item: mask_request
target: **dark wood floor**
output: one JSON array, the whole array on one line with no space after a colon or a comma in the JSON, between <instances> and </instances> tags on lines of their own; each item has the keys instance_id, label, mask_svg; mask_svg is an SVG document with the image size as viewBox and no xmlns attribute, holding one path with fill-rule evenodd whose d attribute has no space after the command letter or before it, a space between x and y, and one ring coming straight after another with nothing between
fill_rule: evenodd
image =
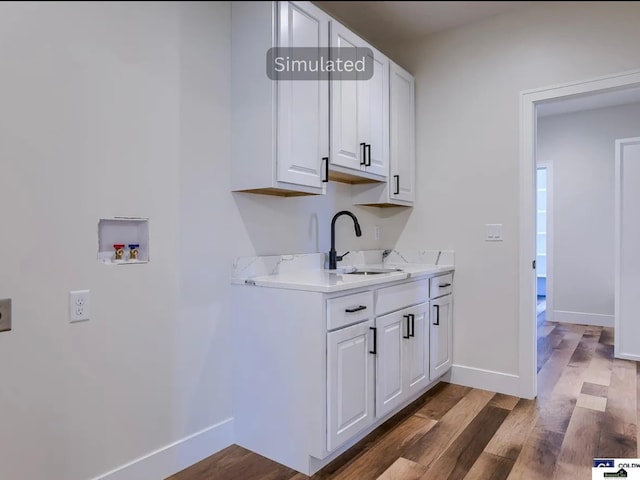
<instances>
[{"instance_id":1,"label":"dark wood floor","mask_svg":"<svg viewBox=\"0 0 640 480\"><path fill-rule=\"evenodd\" d=\"M593 457L635 458L640 456L637 433L639 409L640 370L635 362L613 359L613 329L547 322L541 319L538 331L538 398L534 401L456 385L441 383L311 478L315 480L426 480L437 479L494 480L590 479ZM232 446L169 478L173 480L304 480L308 477L237 446Z\"/></svg>"}]
</instances>

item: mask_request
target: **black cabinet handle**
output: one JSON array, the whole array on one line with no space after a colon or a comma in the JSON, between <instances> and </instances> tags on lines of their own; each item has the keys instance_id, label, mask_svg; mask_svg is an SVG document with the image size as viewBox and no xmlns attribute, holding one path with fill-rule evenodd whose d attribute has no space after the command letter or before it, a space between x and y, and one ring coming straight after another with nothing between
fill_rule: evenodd
<instances>
[{"instance_id":1,"label":"black cabinet handle","mask_svg":"<svg viewBox=\"0 0 640 480\"><path fill-rule=\"evenodd\" d=\"M409 314L411 321L411 330L410 337L415 337L415 315L413 314Z\"/></svg>"},{"instance_id":2,"label":"black cabinet handle","mask_svg":"<svg viewBox=\"0 0 640 480\"><path fill-rule=\"evenodd\" d=\"M439 320L440 310L440 306L438 305L434 305L434 307L436 310L436 321L432 324L436 326L440 325Z\"/></svg>"},{"instance_id":3,"label":"black cabinet handle","mask_svg":"<svg viewBox=\"0 0 640 480\"><path fill-rule=\"evenodd\" d=\"M329 181L329 157L322 157L322 161L326 162L325 163L325 178L321 181L324 183L330 182Z\"/></svg>"},{"instance_id":4,"label":"black cabinet handle","mask_svg":"<svg viewBox=\"0 0 640 480\"><path fill-rule=\"evenodd\" d=\"M349 308L345 309L345 312L350 313L352 313L364 310L368 307L364 306L361 305L357 307Z\"/></svg>"},{"instance_id":5,"label":"black cabinet handle","mask_svg":"<svg viewBox=\"0 0 640 480\"><path fill-rule=\"evenodd\" d=\"M396 184L394 194L396 194L396 195L400 193L399 191L400 189L399 175L394 175L394 177Z\"/></svg>"},{"instance_id":6,"label":"black cabinet handle","mask_svg":"<svg viewBox=\"0 0 640 480\"><path fill-rule=\"evenodd\" d=\"M360 143L360 145L362 148L362 154L361 158L360 165L365 165L366 167L366 143Z\"/></svg>"},{"instance_id":7,"label":"black cabinet handle","mask_svg":"<svg viewBox=\"0 0 640 480\"><path fill-rule=\"evenodd\" d=\"M374 355L377 354L377 328L375 327L370 327L370 331L371 329L373 332L373 350L370 350L369 353Z\"/></svg>"},{"instance_id":8,"label":"black cabinet handle","mask_svg":"<svg viewBox=\"0 0 640 480\"><path fill-rule=\"evenodd\" d=\"M367 153L365 161L366 161L365 167L366 166L371 166L371 144L365 144L365 149Z\"/></svg>"},{"instance_id":9,"label":"black cabinet handle","mask_svg":"<svg viewBox=\"0 0 640 480\"><path fill-rule=\"evenodd\" d=\"M446 283L444 284L439 284L440 289L441 288L450 287L451 285L451 283Z\"/></svg>"},{"instance_id":10,"label":"black cabinet handle","mask_svg":"<svg viewBox=\"0 0 640 480\"><path fill-rule=\"evenodd\" d=\"M403 335L403 338L408 339L411 337L410 330L410 315L403 315L403 319L404 317L407 321L406 328L407 326L407 335Z\"/></svg>"}]
</instances>

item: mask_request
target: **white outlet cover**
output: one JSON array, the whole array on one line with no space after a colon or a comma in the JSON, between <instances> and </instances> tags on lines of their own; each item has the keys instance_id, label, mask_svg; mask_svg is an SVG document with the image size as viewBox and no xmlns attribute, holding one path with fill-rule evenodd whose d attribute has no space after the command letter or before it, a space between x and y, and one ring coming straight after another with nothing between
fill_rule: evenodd
<instances>
[{"instance_id":1,"label":"white outlet cover","mask_svg":"<svg viewBox=\"0 0 640 480\"><path fill-rule=\"evenodd\" d=\"M69 321L74 322L89 320L90 316L90 290L69 291Z\"/></svg>"}]
</instances>

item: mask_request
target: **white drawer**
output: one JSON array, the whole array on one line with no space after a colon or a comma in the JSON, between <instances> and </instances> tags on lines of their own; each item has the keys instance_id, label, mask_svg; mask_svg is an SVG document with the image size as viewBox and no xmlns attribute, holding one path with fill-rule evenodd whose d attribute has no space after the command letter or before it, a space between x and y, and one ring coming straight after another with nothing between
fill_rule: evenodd
<instances>
[{"instance_id":1,"label":"white drawer","mask_svg":"<svg viewBox=\"0 0 640 480\"><path fill-rule=\"evenodd\" d=\"M428 284L426 279L417 281L405 283L394 286L379 289L377 293L376 308L376 317L384 314L428 301Z\"/></svg>"},{"instance_id":2,"label":"white drawer","mask_svg":"<svg viewBox=\"0 0 640 480\"><path fill-rule=\"evenodd\" d=\"M367 291L360 293L327 299L327 329L331 330L362 321L373 317L373 291Z\"/></svg>"},{"instance_id":3,"label":"white drawer","mask_svg":"<svg viewBox=\"0 0 640 480\"><path fill-rule=\"evenodd\" d=\"M431 278L430 281L430 298L434 298L442 296L447 294L452 293L453 273L447 274Z\"/></svg>"}]
</instances>

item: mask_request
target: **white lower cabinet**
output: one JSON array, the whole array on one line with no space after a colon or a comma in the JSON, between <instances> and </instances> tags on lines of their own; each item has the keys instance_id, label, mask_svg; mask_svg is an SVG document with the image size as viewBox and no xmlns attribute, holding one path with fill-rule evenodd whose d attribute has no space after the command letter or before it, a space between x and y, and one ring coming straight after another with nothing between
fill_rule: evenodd
<instances>
[{"instance_id":1,"label":"white lower cabinet","mask_svg":"<svg viewBox=\"0 0 640 480\"><path fill-rule=\"evenodd\" d=\"M327 334L327 450L331 451L348 440L355 434L372 424L374 417L374 380L373 319L332 332Z\"/></svg>"},{"instance_id":2,"label":"white lower cabinet","mask_svg":"<svg viewBox=\"0 0 640 480\"><path fill-rule=\"evenodd\" d=\"M426 391L451 366L451 276L441 276L328 294L320 292L238 285L232 287L234 374L233 378L235 442L239 445L308 475L312 475L393 414ZM429 301L429 291L439 296Z\"/></svg>"},{"instance_id":3,"label":"white lower cabinet","mask_svg":"<svg viewBox=\"0 0 640 480\"><path fill-rule=\"evenodd\" d=\"M427 386L429 382L429 331L427 325L427 319L428 313L427 302L419 305L376 318L377 351L376 362L376 417L380 418L386 415L420 390Z\"/></svg>"},{"instance_id":4,"label":"white lower cabinet","mask_svg":"<svg viewBox=\"0 0 640 480\"><path fill-rule=\"evenodd\" d=\"M448 294L436 299L430 301L430 307L431 312L430 333L430 379L433 380L441 376L451 368L452 362L452 294Z\"/></svg>"}]
</instances>

